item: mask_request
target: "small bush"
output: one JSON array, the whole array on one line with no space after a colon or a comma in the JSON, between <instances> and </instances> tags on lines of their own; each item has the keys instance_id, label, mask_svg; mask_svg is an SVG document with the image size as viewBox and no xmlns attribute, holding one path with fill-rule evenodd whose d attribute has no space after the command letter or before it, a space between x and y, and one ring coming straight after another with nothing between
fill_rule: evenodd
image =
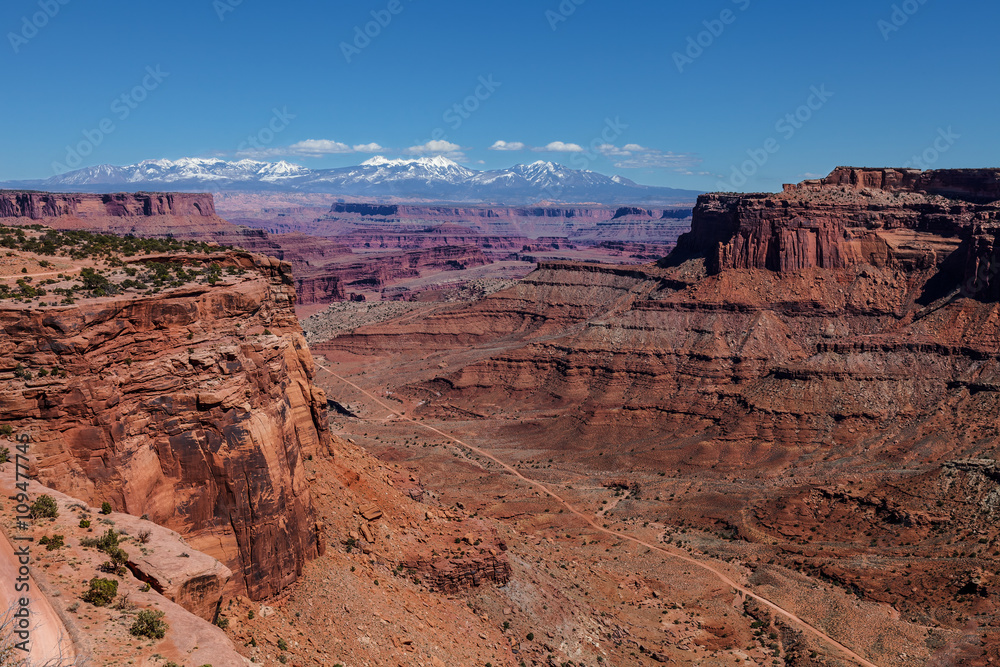
<instances>
[{"instance_id":1,"label":"small bush","mask_svg":"<svg viewBox=\"0 0 1000 667\"><path fill-rule=\"evenodd\" d=\"M151 537L151 530L147 529L144 529L139 531L137 535L137 539L140 544L147 544Z\"/></svg>"},{"instance_id":2,"label":"small bush","mask_svg":"<svg viewBox=\"0 0 1000 667\"><path fill-rule=\"evenodd\" d=\"M286 641L282 638L279 638L277 642L277 646L279 650L283 651L287 651L288 649L288 645Z\"/></svg>"},{"instance_id":3,"label":"small bush","mask_svg":"<svg viewBox=\"0 0 1000 667\"><path fill-rule=\"evenodd\" d=\"M32 518L56 518L58 515L58 507L54 499L50 495L42 494L32 505L29 512Z\"/></svg>"},{"instance_id":4,"label":"small bush","mask_svg":"<svg viewBox=\"0 0 1000 667\"><path fill-rule=\"evenodd\" d=\"M143 584L140 588L140 592L147 592L151 590L151 586L148 582Z\"/></svg>"},{"instance_id":5,"label":"small bush","mask_svg":"<svg viewBox=\"0 0 1000 667\"><path fill-rule=\"evenodd\" d=\"M526 639L529 641L533 641L534 639L534 634L531 632L529 632L528 634L527 632Z\"/></svg>"},{"instance_id":6,"label":"small bush","mask_svg":"<svg viewBox=\"0 0 1000 667\"><path fill-rule=\"evenodd\" d=\"M81 519L79 523L79 527L82 528L89 528L91 524L90 520L86 519Z\"/></svg>"},{"instance_id":7,"label":"small bush","mask_svg":"<svg viewBox=\"0 0 1000 667\"><path fill-rule=\"evenodd\" d=\"M8 447L0 447L0 464L7 463L10 459L10 451Z\"/></svg>"},{"instance_id":8,"label":"small bush","mask_svg":"<svg viewBox=\"0 0 1000 667\"><path fill-rule=\"evenodd\" d=\"M130 634L139 637L145 637L153 639L161 639L165 636L168 626L166 622L162 620L165 612L156 610L143 610L138 613L135 621L130 629Z\"/></svg>"},{"instance_id":9,"label":"small bush","mask_svg":"<svg viewBox=\"0 0 1000 667\"><path fill-rule=\"evenodd\" d=\"M118 581L95 577L89 583L89 590L84 593L83 600L99 607L107 606L117 596Z\"/></svg>"},{"instance_id":10,"label":"small bush","mask_svg":"<svg viewBox=\"0 0 1000 667\"><path fill-rule=\"evenodd\" d=\"M47 551L51 551L59 549L65 546L64 541L64 535L53 535L52 537L44 536L39 540L39 544L45 546Z\"/></svg>"},{"instance_id":11,"label":"small bush","mask_svg":"<svg viewBox=\"0 0 1000 667\"><path fill-rule=\"evenodd\" d=\"M228 618L219 615L215 623L219 628L224 630L228 628L230 622Z\"/></svg>"},{"instance_id":12,"label":"small bush","mask_svg":"<svg viewBox=\"0 0 1000 667\"><path fill-rule=\"evenodd\" d=\"M102 505L100 510L102 514L107 515L111 514L113 510L111 504L107 501L103 501Z\"/></svg>"},{"instance_id":13,"label":"small bush","mask_svg":"<svg viewBox=\"0 0 1000 667\"><path fill-rule=\"evenodd\" d=\"M5 424L5 425L0 426L0 435L7 436L11 436L13 433L13 427L9 425Z\"/></svg>"},{"instance_id":14,"label":"small bush","mask_svg":"<svg viewBox=\"0 0 1000 667\"><path fill-rule=\"evenodd\" d=\"M122 549L118 547L112 547L105 552L110 556L110 560L101 565L101 570L110 573L120 576L124 576L126 569L125 565L128 559L128 554Z\"/></svg>"}]
</instances>

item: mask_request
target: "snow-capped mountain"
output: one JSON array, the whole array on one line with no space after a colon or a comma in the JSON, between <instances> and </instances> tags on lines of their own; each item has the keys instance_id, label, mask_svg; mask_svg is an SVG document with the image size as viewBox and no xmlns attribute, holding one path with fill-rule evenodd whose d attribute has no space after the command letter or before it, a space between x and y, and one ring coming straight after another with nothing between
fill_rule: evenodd
<instances>
[{"instance_id":1,"label":"snow-capped mountain","mask_svg":"<svg viewBox=\"0 0 1000 667\"><path fill-rule=\"evenodd\" d=\"M395 159L376 156L357 166L315 170L284 161L272 163L250 160L228 161L220 159L185 158L176 160L149 160L126 166L101 165L78 170L40 181L8 183L3 186L59 191L160 190L187 191L281 191L340 195L474 203L527 204L543 201L558 202L589 202L611 204L656 202L671 203L692 201L698 192L640 185L619 176L610 177L592 171L571 169L556 163L540 161L507 169L481 171L467 168L443 156Z\"/></svg>"}]
</instances>

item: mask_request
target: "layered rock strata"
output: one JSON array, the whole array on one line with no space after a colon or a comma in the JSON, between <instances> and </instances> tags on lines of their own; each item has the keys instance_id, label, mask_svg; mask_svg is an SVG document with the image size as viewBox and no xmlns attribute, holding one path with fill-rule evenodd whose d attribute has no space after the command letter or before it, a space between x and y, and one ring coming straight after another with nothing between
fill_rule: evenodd
<instances>
[{"instance_id":1,"label":"layered rock strata","mask_svg":"<svg viewBox=\"0 0 1000 667\"><path fill-rule=\"evenodd\" d=\"M313 361L294 314L295 293L289 264L264 256L230 252L182 259L244 270L244 275L225 277L220 284L179 287L158 295L85 299L73 305L31 309L15 304L0 304L0 411L4 425L33 437L34 476L42 483L96 505L107 500L116 510L147 518L182 534L194 547L229 565L236 573L234 580L256 599L276 593L295 580L306 561L322 550L301 459L327 452L329 445L325 394L313 385Z\"/></svg>"}]
</instances>

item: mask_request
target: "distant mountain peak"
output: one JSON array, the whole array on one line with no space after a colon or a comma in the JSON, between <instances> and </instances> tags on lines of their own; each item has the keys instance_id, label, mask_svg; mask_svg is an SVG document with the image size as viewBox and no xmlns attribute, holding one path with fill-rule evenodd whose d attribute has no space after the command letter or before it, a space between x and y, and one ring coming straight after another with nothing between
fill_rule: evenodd
<instances>
[{"instance_id":1,"label":"distant mountain peak","mask_svg":"<svg viewBox=\"0 0 1000 667\"><path fill-rule=\"evenodd\" d=\"M383 156L379 155L362 162L360 166L385 166L390 167L410 165L415 165L437 167L454 167L463 168L458 163L444 156L440 156L394 159L389 159Z\"/></svg>"},{"instance_id":2,"label":"distant mountain peak","mask_svg":"<svg viewBox=\"0 0 1000 667\"><path fill-rule=\"evenodd\" d=\"M24 188L94 192L125 189L184 191L281 191L378 198L409 199L427 201L510 204L535 204L541 201L564 202L596 202L611 205L693 202L698 192L639 185L625 178L607 176L590 170L576 170L561 164L542 160L505 169L483 171L468 168L445 156L418 156L393 159L378 154L356 166L330 169L310 169L288 161L265 162L248 159L229 161L219 158L153 159L126 166L102 165L81 169L40 181L27 181L9 185Z\"/></svg>"}]
</instances>

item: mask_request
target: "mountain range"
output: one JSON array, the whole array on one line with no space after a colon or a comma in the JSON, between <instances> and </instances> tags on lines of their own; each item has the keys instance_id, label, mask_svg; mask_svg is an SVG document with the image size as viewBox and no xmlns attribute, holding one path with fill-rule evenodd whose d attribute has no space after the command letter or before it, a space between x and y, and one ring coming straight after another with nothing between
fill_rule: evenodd
<instances>
[{"instance_id":1,"label":"mountain range","mask_svg":"<svg viewBox=\"0 0 1000 667\"><path fill-rule=\"evenodd\" d=\"M43 180L0 183L1 187L55 191L103 192L118 190L153 190L231 192L285 192L316 193L355 197L409 199L429 201L523 205L543 202L619 204L625 203L670 204L693 202L699 192L641 185L620 176L608 176L587 170L575 170L556 163L540 161L497 170L473 170L442 156L392 160L378 155L357 166L328 169L311 169L284 161L271 163L245 159L236 161L208 158L184 158L176 160L148 160L125 166L101 165L72 171Z\"/></svg>"}]
</instances>

